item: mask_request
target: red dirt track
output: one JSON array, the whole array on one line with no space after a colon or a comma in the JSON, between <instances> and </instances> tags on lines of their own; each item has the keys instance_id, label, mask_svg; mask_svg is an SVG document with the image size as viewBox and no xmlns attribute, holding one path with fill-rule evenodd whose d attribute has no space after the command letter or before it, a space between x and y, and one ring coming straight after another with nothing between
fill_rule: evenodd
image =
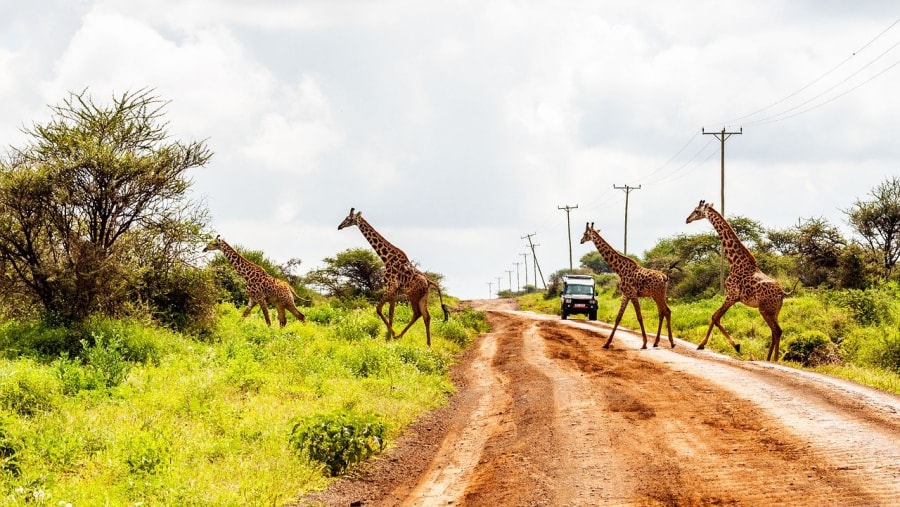
<instances>
[{"instance_id":1,"label":"red dirt track","mask_svg":"<svg viewBox=\"0 0 900 507\"><path fill-rule=\"evenodd\" d=\"M663 339L658 349L640 350L641 338L620 328L610 350L601 349L611 327L604 324L514 311L507 300L472 301L473 306L487 311L493 332L481 336L453 371L458 390L449 404L414 423L391 451L362 467L355 477L339 480L326 490L303 498L298 505L433 506L534 506L841 505L900 505L900 397L826 377L767 363L733 360L676 339L675 350Z\"/></svg>"}]
</instances>

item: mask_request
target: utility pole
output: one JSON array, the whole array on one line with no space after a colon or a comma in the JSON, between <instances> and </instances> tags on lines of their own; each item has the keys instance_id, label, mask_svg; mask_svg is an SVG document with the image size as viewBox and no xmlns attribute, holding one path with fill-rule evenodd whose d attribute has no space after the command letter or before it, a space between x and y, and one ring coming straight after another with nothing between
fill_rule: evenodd
<instances>
[{"instance_id":1,"label":"utility pole","mask_svg":"<svg viewBox=\"0 0 900 507\"><path fill-rule=\"evenodd\" d=\"M578 205L577 204L573 206L566 205L563 207L558 206L558 210L565 210L567 218L568 242L569 250L570 272L573 268L572 249L571 231L570 220L570 211L573 209L577 209Z\"/></svg>"},{"instance_id":2,"label":"utility pole","mask_svg":"<svg viewBox=\"0 0 900 507\"><path fill-rule=\"evenodd\" d=\"M489 286L489 299L492 299L493 297L492 282L487 282L487 283Z\"/></svg>"},{"instance_id":3,"label":"utility pole","mask_svg":"<svg viewBox=\"0 0 900 507\"><path fill-rule=\"evenodd\" d=\"M534 262L535 284L536 289L537 287L537 275L540 273L542 284L546 290L546 284L541 270L540 269L536 256L535 249L534 251L535 246L541 246L533 244L531 238L537 233L532 233L525 236L521 237L521 239L527 239L530 247L532 256Z\"/></svg>"},{"instance_id":4,"label":"utility pole","mask_svg":"<svg viewBox=\"0 0 900 507\"><path fill-rule=\"evenodd\" d=\"M501 282L501 277L496 277L497 283L497 293L498 299L500 296L501 289L501 285L500 280Z\"/></svg>"},{"instance_id":5,"label":"utility pole","mask_svg":"<svg viewBox=\"0 0 900 507\"><path fill-rule=\"evenodd\" d=\"M528 284L528 262L527 262L529 254L527 252L518 254L524 257L525 280L525 286L529 285Z\"/></svg>"},{"instance_id":6,"label":"utility pole","mask_svg":"<svg viewBox=\"0 0 900 507\"><path fill-rule=\"evenodd\" d=\"M634 187L627 185L622 186L618 186L614 185L614 189L620 189L625 191L626 197L625 207L624 238L623 255L627 255L628 217L628 213L629 195L632 190L641 189L641 185Z\"/></svg>"},{"instance_id":7,"label":"utility pole","mask_svg":"<svg viewBox=\"0 0 900 507\"><path fill-rule=\"evenodd\" d=\"M707 135L714 135L720 141L721 147L720 192L720 213L725 216L725 189L724 185L725 169L725 142L731 135L742 134L742 127L736 132L727 132L724 126L720 132L705 132L705 128L702 129L702 134ZM725 262L724 249L720 244L720 294L724 293L724 266Z\"/></svg>"},{"instance_id":8,"label":"utility pole","mask_svg":"<svg viewBox=\"0 0 900 507\"><path fill-rule=\"evenodd\" d=\"M512 271L510 270L504 270L508 273L509 283L509 290L511 294L512 292L511 279L511 275Z\"/></svg>"},{"instance_id":9,"label":"utility pole","mask_svg":"<svg viewBox=\"0 0 900 507\"><path fill-rule=\"evenodd\" d=\"M520 284L520 275L519 268L520 262L515 262L513 263L516 267L517 281L517 288L516 293L520 292L521 291Z\"/></svg>"}]
</instances>

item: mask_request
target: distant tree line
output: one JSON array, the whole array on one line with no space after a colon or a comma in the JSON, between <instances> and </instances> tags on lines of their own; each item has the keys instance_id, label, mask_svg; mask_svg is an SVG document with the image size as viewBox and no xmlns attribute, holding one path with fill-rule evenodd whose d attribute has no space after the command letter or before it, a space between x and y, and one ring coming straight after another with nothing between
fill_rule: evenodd
<instances>
[{"instance_id":1,"label":"distant tree line","mask_svg":"<svg viewBox=\"0 0 900 507\"><path fill-rule=\"evenodd\" d=\"M210 261L199 252L210 237L209 213L203 203L190 199L188 171L207 165L213 155L203 142L171 140L164 117L165 102L148 89L113 97L109 105L96 103L86 92L72 93L60 104L51 107L51 120L24 129L27 141L0 158L0 318L39 319L74 328L92 315L135 316L190 333L205 334L215 328L215 304L226 300L242 306L247 301L243 282L220 255ZM727 217L739 236L757 257L762 270L780 278L800 280L804 285L834 289L864 288L899 276L895 267L900 257L900 179L888 178L844 212L854 235L846 239L837 227L822 218L800 219L795 227L770 231L755 221L739 216ZM324 259L322 267L301 276L294 273L301 260L292 259L282 266L271 262L259 251L235 248L275 276L289 281L306 300L326 297L349 306L376 302L382 293L381 261L370 249L350 249ZM710 296L717 291L719 268L719 238L712 232L663 238L645 254L641 264L670 273L671 297L691 299ZM582 256L580 272L605 273L610 269L596 251ZM549 277L551 294L565 269ZM425 273L440 284L441 274Z\"/></svg>"}]
</instances>

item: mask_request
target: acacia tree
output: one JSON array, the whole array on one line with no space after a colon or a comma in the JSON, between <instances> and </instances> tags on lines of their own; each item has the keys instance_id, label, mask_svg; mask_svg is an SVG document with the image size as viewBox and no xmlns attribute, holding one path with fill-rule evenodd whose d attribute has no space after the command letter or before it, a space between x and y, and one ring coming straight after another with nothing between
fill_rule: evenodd
<instances>
[{"instance_id":1,"label":"acacia tree","mask_svg":"<svg viewBox=\"0 0 900 507\"><path fill-rule=\"evenodd\" d=\"M202 142L181 143L170 139L162 112L167 103L154 95L149 89L114 97L110 106L96 104L86 92L72 93L59 105L51 107L51 120L24 130L29 142L0 161L0 258L7 272L19 282L26 296L39 303L48 314L65 322L79 321L96 311L112 312L120 307L147 272L147 259L155 259L150 268L185 264L199 242L206 217L205 209L187 199L190 182L186 174L189 169L207 164L212 154Z\"/></svg>"},{"instance_id":2,"label":"acacia tree","mask_svg":"<svg viewBox=\"0 0 900 507\"><path fill-rule=\"evenodd\" d=\"M341 299L350 299L362 297L370 301L377 301L383 286L383 262L371 249L353 248L339 253L335 256L323 259L324 267L310 272L305 277L306 283L321 288L326 294Z\"/></svg>"},{"instance_id":3,"label":"acacia tree","mask_svg":"<svg viewBox=\"0 0 900 507\"><path fill-rule=\"evenodd\" d=\"M900 180L896 177L890 177L870 191L871 200L857 200L850 209L844 211L848 217L849 224L853 229L863 239L863 243L867 250L879 258L884 278L890 277L896 264L900 258Z\"/></svg>"}]
</instances>

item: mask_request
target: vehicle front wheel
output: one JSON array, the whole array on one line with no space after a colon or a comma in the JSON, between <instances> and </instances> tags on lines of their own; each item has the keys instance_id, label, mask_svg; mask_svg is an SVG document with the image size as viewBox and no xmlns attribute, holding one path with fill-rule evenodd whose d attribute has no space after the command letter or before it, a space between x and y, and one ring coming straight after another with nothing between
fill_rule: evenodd
<instances>
[{"instance_id":1,"label":"vehicle front wheel","mask_svg":"<svg viewBox=\"0 0 900 507\"><path fill-rule=\"evenodd\" d=\"M589 314L589 320L593 321L597 320L597 311L591 311Z\"/></svg>"},{"instance_id":2,"label":"vehicle front wheel","mask_svg":"<svg viewBox=\"0 0 900 507\"><path fill-rule=\"evenodd\" d=\"M567 320L568 315L566 311L562 311L561 314L561 319L563 320Z\"/></svg>"}]
</instances>

